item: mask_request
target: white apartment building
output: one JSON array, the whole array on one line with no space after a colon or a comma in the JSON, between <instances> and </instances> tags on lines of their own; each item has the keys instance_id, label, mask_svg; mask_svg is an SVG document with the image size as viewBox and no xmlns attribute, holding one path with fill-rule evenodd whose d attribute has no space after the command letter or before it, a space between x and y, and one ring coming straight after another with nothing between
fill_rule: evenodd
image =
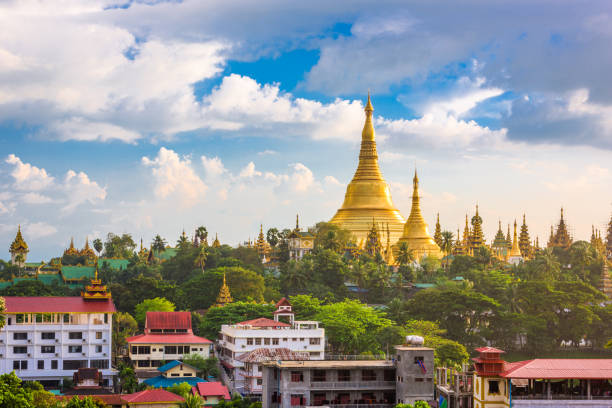
<instances>
[{"instance_id":1,"label":"white apartment building","mask_svg":"<svg viewBox=\"0 0 612 408\"><path fill-rule=\"evenodd\" d=\"M266 361L265 355L274 360L276 354L283 354L285 359L301 359L320 360L324 359L325 341L325 332L316 321L294 321L294 315L291 304L284 298L276 304L274 319L260 318L229 325L222 325L217 344L218 357L223 367L224 378L231 391L236 391L246 395L256 395L262 392L262 363ZM266 350L276 350L271 352Z\"/></svg>"},{"instance_id":2,"label":"white apartment building","mask_svg":"<svg viewBox=\"0 0 612 408\"><path fill-rule=\"evenodd\" d=\"M7 309L4 314L5 324L0 330L0 374L13 372L23 380L35 380L50 388L58 387L64 377L72 378L75 371L82 367L97 368L102 374L103 386L111 386L113 373L111 367L112 315L116 310L111 298L99 281L94 281L80 297L4 297Z\"/></svg>"}]
</instances>

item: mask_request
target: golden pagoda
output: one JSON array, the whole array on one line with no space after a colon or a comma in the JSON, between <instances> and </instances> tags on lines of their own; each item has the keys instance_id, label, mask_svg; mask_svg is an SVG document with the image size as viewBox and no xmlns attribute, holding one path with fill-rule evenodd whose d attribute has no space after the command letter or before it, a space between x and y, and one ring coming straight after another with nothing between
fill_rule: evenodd
<instances>
[{"instance_id":1,"label":"golden pagoda","mask_svg":"<svg viewBox=\"0 0 612 408\"><path fill-rule=\"evenodd\" d=\"M566 249L569 248L572 243L572 239L568 231L567 226L564 219L563 208L561 208L561 215L560 220L555 233L553 234L551 228L551 238L548 244L549 247L561 247Z\"/></svg>"},{"instance_id":2,"label":"golden pagoda","mask_svg":"<svg viewBox=\"0 0 612 408\"><path fill-rule=\"evenodd\" d=\"M463 240L462 244L464 252L464 255L469 255L470 253L470 249L469 251L470 245L470 238L471 232L469 227L468 216L466 213Z\"/></svg>"},{"instance_id":3,"label":"golden pagoda","mask_svg":"<svg viewBox=\"0 0 612 408\"><path fill-rule=\"evenodd\" d=\"M471 220L472 228L470 238L470 253L473 254L475 250L480 247L485 245L485 240L484 235L482 229L482 223L483 221L479 214L479 209L477 204L476 207L476 211L475 215Z\"/></svg>"},{"instance_id":4,"label":"golden pagoda","mask_svg":"<svg viewBox=\"0 0 612 408\"><path fill-rule=\"evenodd\" d=\"M266 240L263 231L263 225L260 225L260 232L256 241L253 246L254 246L258 253L262 263L268 262L267 256L270 252L270 246ZM250 238L249 241L250 243Z\"/></svg>"},{"instance_id":5,"label":"golden pagoda","mask_svg":"<svg viewBox=\"0 0 612 408\"><path fill-rule=\"evenodd\" d=\"M371 256L375 256L378 254L382 254L383 250L379 232L374 220L373 218L370 231L368 233L367 238L365 244L364 251Z\"/></svg>"},{"instance_id":6,"label":"golden pagoda","mask_svg":"<svg viewBox=\"0 0 612 408\"><path fill-rule=\"evenodd\" d=\"M371 228L371 220L375 219L384 225L388 223L391 236L391 242L396 242L403 233L405 220L393 204L389 187L382 175L379 168L374 129L372 119L373 109L369 94L365 110L366 118L362 133L361 147L358 166L353 178L347 187L343 205L336 213L330 222L352 232L358 243L366 238Z\"/></svg>"},{"instance_id":7,"label":"golden pagoda","mask_svg":"<svg viewBox=\"0 0 612 408\"><path fill-rule=\"evenodd\" d=\"M144 247L143 243L143 239L141 237L140 244L140 249L138 253L139 260L143 262L147 261L149 254L148 250Z\"/></svg>"},{"instance_id":8,"label":"golden pagoda","mask_svg":"<svg viewBox=\"0 0 612 408\"><path fill-rule=\"evenodd\" d=\"M512 246L508 255L508 261L512 263L517 263L522 259L521 251L519 246L519 242L517 234L517 223L515 219L514 224L514 237L512 242Z\"/></svg>"},{"instance_id":9,"label":"golden pagoda","mask_svg":"<svg viewBox=\"0 0 612 408\"><path fill-rule=\"evenodd\" d=\"M521 254L524 259L532 259L532 249L531 242L528 230L528 227L526 223L526 218L524 213L523 216L523 222L520 229L521 229L519 239L519 246Z\"/></svg>"},{"instance_id":10,"label":"golden pagoda","mask_svg":"<svg viewBox=\"0 0 612 408\"><path fill-rule=\"evenodd\" d=\"M77 256L79 255L79 251L75 248L74 243L73 237L71 237L71 240L69 248L64 251L64 256Z\"/></svg>"},{"instance_id":11,"label":"golden pagoda","mask_svg":"<svg viewBox=\"0 0 612 408\"><path fill-rule=\"evenodd\" d=\"M491 248L495 257L500 260L506 260L508 253L508 244L503 232L501 225L501 221L499 221L498 230L496 234L493 242Z\"/></svg>"},{"instance_id":12,"label":"golden pagoda","mask_svg":"<svg viewBox=\"0 0 612 408\"><path fill-rule=\"evenodd\" d=\"M229 288L226 282L226 276L224 272L223 277L223 282L216 300L215 306L220 307L222 307L229 303L233 302Z\"/></svg>"},{"instance_id":13,"label":"golden pagoda","mask_svg":"<svg viewBox=\"0 0 612 408\"><path fill-rule=\"evenodd\" d=\"M83 256L87 258L94 259L96 258L96 255L92 248L89 245L88 237L86 237L86 243L84 247L80 252L79 250L79 256Z\"/></svg>"},{"instance_id":14,"label":"golden pagoda","mask_svg":"<svg viewBox=\"0 0 612 408\"><path fill-rule=\"evenodd\" d=\"M19 224L18 229L16 236L14 240L11 244L9 250L11 257L11 263L15 265L22 267L25 265L26 260L29 249L27 244L23 238Z\"/></svg>"},{"instance_id":15,"label":"golden pagoda","mask_svg":"<svg viewBox=\"0 0 612 408\"><path fill-rule=\"evenodd\" d=\"M212 244L212 247L215 248L219 248L221 245L219 240L218 239L218 235L216 232L215 237L215 239Z\"/></svg>"},{"instance_id":16,"label":"golden pagoda","mask_svg":"<svg viewBox=\"0 0 612 408\"><path fill-rule=\"evenodd\" d=\"M418 189L419 183L417 173L415 169L415 174L413 180L413 191L411 212L404 226L403 234L395 245L396 249L400 243L405 242L410 250L412 250L416 260L420 260L424 256L430 256L440 258L443 256L439 247L431 236L428 231L428 227L421 213Z\"/></svg>"},{"instance_id":17,"label":"golden pagoda","mask_svg":"<svg viewBox=\"0 0 612 408\"><path fill-rule=\"evenodd\" d=\"M455 255L465 255L465 248L463 244L463 242L460 236L460 232L458 228L457 230L457 238L455 243L453 247L453 251L452 254Z\"/></svg>"},{"instance_id":18,"label":"golden pagoda","mask_svg":"<svg viewBox=\"0 0 612 408\"><path fill-rule=\"evenodd\" d=\"M91 280L91 284L86 286L85 291L81 292L81 297L86 301L108 301L111 297L111 293L107 291L106 285L103 285L101 279L98 278L98 267L96 266L94 278Z\"/></svg>"}]
</instances>

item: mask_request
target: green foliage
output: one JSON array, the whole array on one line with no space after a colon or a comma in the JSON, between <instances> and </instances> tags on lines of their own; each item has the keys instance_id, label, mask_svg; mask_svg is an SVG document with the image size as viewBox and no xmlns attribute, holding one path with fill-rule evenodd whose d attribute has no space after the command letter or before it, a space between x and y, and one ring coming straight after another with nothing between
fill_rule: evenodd
<instances>
[{"instance_id":1,"label":"green foliage","mask_svg":"<svg viewBox=\"0 0 612 408\"><path fill-rule=\"evenodd\" d=\"M342 253L348 244L353 241L352 233L350 231L343 229L336 225L326 222L318 222L312 231L315 236L314 246L318 249L325 249L334 251L338 253Z\"/></svg>"},{"instance_id":2,"label":"green foliage","mask_svg":"<svg viewBox=\"0 0 612 408\"><path fill-rule=\"evenodd\" d=\"M33 391L29 388L22 386L22 381L16 376L14 372L10 372L12 373L0 375L0 407L13 408L34 408L33 401Z\"/></svg>"},{"instance_id":3,"label":"green foliage","mask_svg":"<svg viewBox=\"0 0 612 408\"><path fill-rule=\"evenodd\" d=\"M118 368L119 387L122 393L132 393L137 391L138 385L138 381L133 368L125 363L121 362L117 368Z\"/></svg>"},{"instance_id":4,"label":"green foliage","mask_svg":"<svg viewBox=\"0 0 612 408\"><path fill-rule=\"evenodd\" d=\"M172 385L173 386L167 388L167 390L184 398L185 398L191 394L191 391L192 387L189 383L185 382L181 382L183 383L179 383Z\"/></svg>"},{"instance_id":5,"label":"green foliage","mask_svg":"<svg viewBox=\"0 0 612 408\"><path fill-rule=\"evenodd\" d=\"M135 311L134 316L137 322L142 326L144 325L146 317L146 312L151 311L158 311L169 312L175 310L175 305L171 302L165 298L161 297L157 297L152 299L145 299L135 307Z\"/></svg>"},{"instance_id":6,"label":"green foliage","mask_svg":"<svg viewBox=\"0 0 612 408\"><path fill-rule=\"evenodd\" d=\"M65 406L65 408L105 408L106 404L99 400L94 397L88 396L73 396L68 402Z\"/></svg>"},{"instance_id":7,"label":"green foliage","mask_svg":"<svg viewBox=\"0 0 612 408\"><path fill-rule=\"evenodd\" d=\"M323 305L314 317L325 327L328 343L336 354L357 354L368 353L379 354L383 352L382 345L376 340L383 329L392 325L391 321L383 317L383 313L376 310L356 300L347 299L341 302Z\"/></svg>"},{"instance_id":8,"label":"green foliage","mask_svg":"<svg viewBox=\"0 0 612 408\"><path fill-rule=\"evenodd\" d=\"M80 291L70 289L69 287L62 285L47 285L37 280L33 279L31 280L26 280L20 281L13 285L0 290L0 295L7 296L71 296L79 295Z\"/></svg>"},{"instance_id":9,"label":"green foliage","mask_svg":"<svg viewBox=\"0 0 612 408\"><path fill-rule=\"evenodd\" d=\"M123 234L120 236L113 233L109 233L104 244L104 251L103 258L115 258L128 259L132 257L136 248L136 244L130 234Z\"/></svg>"},{"instance_id":10,"label":"green foliage","mask_svg":"<svg viewBox=\"0 0 612 408\"><path fill-rule=\"evenodd\" d=\"M217 366L217 359L214 357L205 358L201 355L197 353L189 354L183 356L183 362L192 366L196 368L199 376L202 378L206 379L210 376L217 377L219 376L219 372Z\"/></svg>"},{"instance_id":11,"label":"green foliage","mask_svg":"<svg viewBox=\"0 0 612 408\"><path fill-rule=\"evenodd\" d=\"M242 302L234 302L221 307L213 307L209 309L199 329L201 334L206 337L212 339L216 338L223 324L232 324L261 317L273 318L274 305L268 304L262 304Z\"/></svg>"},{"instance_id":12,"label":"green foliage","mask_svg":"<svg viewBox=\"0 0 612 408\"><path fill-rule=\"evenodd\" d=\"M227 401L223 400L218 403L217 408L262 408L262 403L259 401L253 401L248 398L243 398L238 394L234 394L231 400Z\"/></svg>"},{"instance_id":13,"label":"green foliage","mask_svg":"<svg viewBox=\"0 0 612 408\"><path fill-rule=\"evenodd\" d=\"M313 296L302 294L304 295L299 295L291 296L289 299L294 311L296 320L313 320L320 309L321 305L321 301Z\"/></svg>"},{"instance_id":14,"label":"green foliage","mask_svg":"<svg viewBox=\"0 0 612 408\"><path fill-rule=\"evenodd\" d=\"M104 247L102 240L98 238L97 238L92 241L93 246L94 250L98 253L98 255L100 254Z\"/></svg>"},{"instance_id":15,"label":"green foliage","mask_svg":"<svg viewBox=\"0 0 612 408\"><path fill-rule=\"evenodd\" d=\"M416 401L415 404L398 404L394 407L397 408L430 408L429 404L427 402L423 401Z\"/></svg>"},{"instance_id":16,"label":"green foliage","mask_svg":"<svg viewBox=\"0 0 612 408\"><path fill-rule=\"evenodd\" d=\"M114 358L118 357L121 349L126 346L126 338L134 336L138 330L138 323L130 314L122 312L113 314L112 339L113 351Z\"/></svg>"},{"instance_id":17,"label":"green foliage","mask_svg":"<svg viewBox=\"0 0 612 408\"><path fill-rule=\"evenodd\" d=\"M203 406L204 402L200 396L198 395L187 395L184 402L182 403L181 404L181 408L200 408Z\"/></svg>"},{"instance_id":18,"label":"green foliage","mask_svg":"<svg viewBox=\"0 0 612 408\"><path fill-rule=\"evenodd\" d=\"M423 337L425 341L424 345L434 349L434 358L436 366L443 366L461 368L462 364L467 363L469 358L469 354L464 346L457 342L443 337L447 332L440 328L438 323L432 321L416 320L409 320L405 326L405 333L409 335L418 335Z\"/></svg>"}]
</instances>

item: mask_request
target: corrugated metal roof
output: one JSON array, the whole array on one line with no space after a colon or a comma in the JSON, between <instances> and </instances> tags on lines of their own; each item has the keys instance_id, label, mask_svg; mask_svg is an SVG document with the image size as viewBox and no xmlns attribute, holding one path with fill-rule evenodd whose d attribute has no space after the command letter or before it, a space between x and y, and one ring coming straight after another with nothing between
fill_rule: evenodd
<instances>
[{"instance_id":1,"label":"corrugated metal roof","mask_svg":"<svg viewBox=\"0 0 612 408\"><path fill-rule=\"evenodd\" d=\"M129 403L142 403L183 402L184 398L178 395L168 391L161 389L150 389L130 394L122 395L122 398Z\"/></svg>"},{"instance_id":2,"label":"corrugated metal roof","mask_svg":"<svg viewBox=\"0 0 612 408\"><path fill-rule=\"evenodd\" d=\"M15 297L7 296L4 297L6 304L6 313L108 313L117 312L111 299L107 300L86 301L81 297Z\"/></svg>"},{"instance_id":3,"label":"corrugated metal roof","mask_svg":"<svg viewBox=\"0 0 612 408\"><path fill-rule=\"evenodd\" d=\"M292 351L287 348L275 348L271 349L267 348L259 348L239 356L237 360L244 362L262 362L274 360L289 361L301 361L310 359L310 354L307 352Z\"/></svg>"},{"instance_id":4,"label":"corrugated metal roof","mask_svg":"<svg viewBox=\"0 0 612 408\"><path fill-rule=\"evenodd\" d=\"M291 325L287 323L277 321L266 318L259 318L237 323L237 325L249 325L255 327L291 327Z\"/></svg>"},{"instance_id":5,"label":"corrugated metal roof","mask_svg":"<svg viewBox=\"0 0 612 408\"><path fill-rule=\"evenodd\" d=\"M195 386L198 382L203 382L207 381L198 377L165 377L162 375L155 377L144 380L143 382L149 386L157 388L167 388L172 386L176 384L187 383L192 386Z\"/></svg>"},{"instance_id":6,"label":"corrugated metal roof","mask_svg":"<svg viewBox=\"0 0 612 408\"><path fill-rule=\"evenodd\" d=\"M191 312L163 312L151 311L146 313L145 330L158 329L183 329L190 330L192 329L191 318Z\"/></svg>"},{"instance_id":7,"label":"corrugated metal roof","mask_svg":"<svg viewBox=\"0 0 612 408\"><path fill-rule=\"evenodd\" d=\"M230 400L231 398L227 387L220 382L202 382L198 383L192 390L193 394L198 394L203 397L222 396L226 400Z\"/></svg>"},{"instance_id":8,"label":"corrugated metal roof","mask_svg":"<svg viewBox=\"0 0 612 408\"><path fill-rule=\"evenodd\" d=\"M512 363L505 363L504 368L503 377L510 378L536 379L612 379L612 359L535 359Z\"/></svg>"},{"instance_id":9,"label":"corrugated metal roof","mask_svg":"<svg viewBox=\"0 0 612 408\"><path fill-rule=\"evenodd\" d=\"M140 344L211 344L212 342L208 339L190 334L142 334L136 336L130 337L125 340L129 343Z\"/></svg>"}]
</instances>

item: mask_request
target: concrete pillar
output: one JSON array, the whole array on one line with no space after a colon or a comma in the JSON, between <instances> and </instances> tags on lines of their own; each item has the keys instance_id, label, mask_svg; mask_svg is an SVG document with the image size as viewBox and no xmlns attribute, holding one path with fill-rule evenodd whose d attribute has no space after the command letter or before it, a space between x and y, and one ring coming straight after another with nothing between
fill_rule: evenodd
<instances>
[{"instance_id":1,"label":"concrete pillar","mask_svg":"<svg viewBox=\"0 0 612 408\"><path fill-rule=\"evenodd\" d=\"M546 380L547 386L547 399L552 399L551 390L551 384L550 380Z\"/></svg>"},{"instance_id":2,"label":"concrete pillar","mask_svg":"<svg viewBox=\"0 0 612 408\"><path fill-rule=\"evenodd\" d=\"M591 392L591 381L589 378L587 381L587 399L590 400L592 399Z\"/></svg>"}]
</instances>

